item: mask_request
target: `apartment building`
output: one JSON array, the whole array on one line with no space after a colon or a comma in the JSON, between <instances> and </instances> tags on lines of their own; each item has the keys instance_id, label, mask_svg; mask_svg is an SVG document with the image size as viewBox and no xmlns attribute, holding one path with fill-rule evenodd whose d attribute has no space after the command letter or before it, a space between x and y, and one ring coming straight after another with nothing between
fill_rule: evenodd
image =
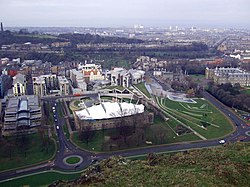
<instances>
[{"instance_id":1,"label":"apartment building","mask_svg":"<svg viewBox=\"0 0 250 187\"><path fill-rule=\"evenodd\" d=\"M26 87L27 83L25 75L23 75L19 73L18 75L17 73L17 75L13 77L13 92L14 96L20 96L25 95L26 91Z\"/></svg>"}]
</instances>

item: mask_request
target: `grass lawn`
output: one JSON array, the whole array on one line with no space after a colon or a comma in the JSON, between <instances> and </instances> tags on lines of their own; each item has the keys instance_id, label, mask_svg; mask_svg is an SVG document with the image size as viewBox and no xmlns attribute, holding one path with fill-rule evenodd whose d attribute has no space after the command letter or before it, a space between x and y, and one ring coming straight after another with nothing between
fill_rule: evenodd
<instances>
[{"instance_id":1,"label":"grass lawn","mask_svg":"<svg viewBox=\"0 0 250 187\"><path fill-rule=\"evenodd\" d=\"M15 137L9 137L8 140L8 147L6 143L4 144L6 145L1 145L0 154L1 157L0 162L0 171L22 167L48 160L52 157L55 151L55 146L53 141L51 139L48 143L47 149L45 146L42 146L42 141L38 134L33 134L31 135L27 135L25 139L26 143L27 141L26 145L17 143L21 141L18 138L17 142ZM11 153L11 158L10 156Z\"/></svg>"},{"instance_id":2,"label":"grass lawn","mask_svg":"<svg viewBox=\"0 0 250 187\"><path fill-rule=\"evenodd\" d=\"M147 141L150 141L154 144L151 145L165 144L174 143L180 142L200 140L200 138L196 136L196 135L192 133L188 134L185 134L181 136L176 136L172 129L171 131L170 125L158 116L155 116L154 123L153 125L149 126L145 129L145 137ZM103 150L102 147L105 137L112 135L119 135L119 133L117 129L106 129L108 130L103 130L95 131L93 138L88 144L88 145L84 142L80 140L78 136L79 136L77 131L73 134L72 141L78 146L83 149L100 152L104 151L108 151L107 150ZM166 134L163 139L159 139L156 134L160 132L155 132L156 127L160 125L160 129L165 130ZM132 148L136 148L135 144L128 147L124 148L126 149ZM140 147L146 146L148 145L144 144Z\"/></svg>"},{"instance_id":3,"label":"grass lawn","mask_svg":"<svg viewBox=\"0 0 250 187\"><path fill-rule=\"evenodd\" d=\"M63 130L65 134L65 135L67 138L68 140L70 137L69 131L67 125L68 124L64 124L63 126Z\"/></svg>"},{"instance_id":4,"label":"grass lawn","mask_svg":"<svg viewBox=\"0 0 250 187\"><path fill-rule=\"evenodd\" d=\"M191 76L193 78L205 78L205 75L201 74L191 74L193 75L188 75Z\"/></svg>"},{"instance_id":5,"label":"grass lawn","mask_svg":"<svg viewBox=\"0 0 250 187\"><path fill-rule=\"evenodd\" d=\"M161 100L164 108L167 112L185 124L189 126L197 132L201 134L203 136L208 139L221 137L231 132L233 129L229 122L223 114L218 111L215 107L205 100L201 99L196 99L194 100L198 103L186 103L173 101L166 98L162 100ZM204 125L206 125L206 128L203 128Z\"/></svg>"},{"instance_id":6,"label":"grass lawn","mask_svg":"<svg viewBox=\"0 0 250 187\"><path fill-rule=\"evenodd\" d=\"M69 164L75 164L79 162L80 160L80 158L76 157L71 157L69 158L65 161Z\"/></svg>"},{"instance_id":7,"label":"grass lawn","mask_svg":"<svg viewBox=\"0 0 250 187\"><path fill-rule=\"evenodd\" d=\"M247 94L250 94L250 89L245 89L240 92Z\"/></svg>"},{"instance_id":8,"label":"grass lawn","mask_svg":"<svg viewBox=\"0 0 250 187\"><path fill-rule=\"evenodd\" d=\"M137 88L149 98L151 98L151 96L147 89L146 90L145 83L143 82L141 83L140 83L136 85L133 85Z\"/></svg>"},{"instance_id":9,"label":"grass lawn","mask_svg":"<svg viewBox=\"0 0 250 187\"><path fill-rule=\"evenodd\" d=\"M66 181L75 179L79 177L80 177L81 174L80 173L68 174L64 174L56 172L50 171L48 172L41 173L39 174L35 174L33 175L20 178L11 180L12 181L4 182L0 182L0 186L28 186L32 187L41 186L47 186L52 183L58 180L62 180Z\"/></svg>"},{"instance_id":10,"label":"grass lawn","mask_svg":"<svg viewBox=\"0 0 250 187\"><path fill-rule=\"evenodd\" d=\"M57 106L57 110L59 114L60 118L61 117L65 116L63 114L63 110L62 112L63 108L62 110L63 104L62 102L58 102Z\"/></svg>"},{"instance_id":11,"label":"grass lawn","mask_svg":"<svg viewBox=\"0 0 250 187\"><path fill-rule=\"evenodd\" d=\"M101 150L102 152L102 146L104 139L105 136L109 136L108 135L117 133L116 130L117 129L105 129L107 130L102 130L94 131L94 134L92 140L88 144L84 142L79 139L79 135L78 132L73 133L72 140L76 145L83 149L94 151L100 152Z\"/></svg>"}]
</instances>

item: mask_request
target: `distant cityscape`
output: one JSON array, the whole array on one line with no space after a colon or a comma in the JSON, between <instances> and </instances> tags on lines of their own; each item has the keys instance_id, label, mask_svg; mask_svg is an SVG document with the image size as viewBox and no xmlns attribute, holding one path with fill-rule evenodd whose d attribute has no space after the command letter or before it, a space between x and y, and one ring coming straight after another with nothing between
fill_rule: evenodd
<instances>
[{"instance_id":1,"label":"distant cityscape","mask_svg":"<svg viewBox=\"0 0 250 187\"><path fill-rule=\"evenodd\" d=\"M8 180L12 176L21 176L27 173L33 173L48 170L82 171L86 167L93 166L95 172L101 172L99 163L111 156L137 157L146 155L150 158L152 152L185 151L186 155L190 149L217 146L241 141L245 142L250 141L250 127L248 122L250 118L250 97L249 93L250 79L250 29L221 29L201 28L194 26L187 28L172 26L165 28L146 27L140 24L136 24L131 28L44 27L5 27L1 22L0 41L0 121L1 137L0 142L3 147L5 154L0 152L8 164L20 160L15 168L10 164L3 167L0 179ZM127 161L119 160L118 165L127 165ZM42 155L33 156L40 151ZM70 163L72 158L78 161ZM16 170L17 166L25 169ZM6 169L12 174L5 173ZM0 160L0 165L5 163Z\"/></svg>"}]
</instances>

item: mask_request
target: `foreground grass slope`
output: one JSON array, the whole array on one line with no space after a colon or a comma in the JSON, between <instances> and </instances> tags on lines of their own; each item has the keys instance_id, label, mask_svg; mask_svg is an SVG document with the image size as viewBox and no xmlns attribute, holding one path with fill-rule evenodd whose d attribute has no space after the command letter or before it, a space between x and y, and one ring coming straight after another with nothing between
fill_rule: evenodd
<instances>
[{"instance_id":1,"label":"foreground grass slope","mask_svg":"<svg viewBox=\"0 0 250 187\"><path fill-rule=\"evenodd\" d=\"M106 187L115 186L249 186L250 176L250 143L239 143L235 144L230 144L216 148L188 151L174 154L162 155L156 155L152 154L148 156L146 160L137 160L133 161L122 158L112 158L101 162L91 168L86 172L79 179L69 183L63 182L58 184L58 186L108 186Z\"/></svg>"}]
</instances>

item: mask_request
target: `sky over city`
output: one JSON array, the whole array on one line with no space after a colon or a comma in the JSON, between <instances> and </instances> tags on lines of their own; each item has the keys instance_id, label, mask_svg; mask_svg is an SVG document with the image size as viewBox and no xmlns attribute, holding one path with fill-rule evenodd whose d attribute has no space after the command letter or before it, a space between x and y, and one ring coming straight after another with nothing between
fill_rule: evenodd
<instances>
[{"instance_id":1,"label":"sky over city","mask_svg":"<svg viewBox=\"0 0 250 187\"><path fill-rule=\"evenodd\" d=\"M250 28L250 10L250 0L163 0L80 0L0 0L0 5L1 9L0 14L0 21L4 23L5 26L57 26L70 27L74 26L83 27L120 27L122 26L131 27L135 24L141 24L148 27L166 27L170 25L189 26L231 27Z\"/></svg>"}]
</instances>

